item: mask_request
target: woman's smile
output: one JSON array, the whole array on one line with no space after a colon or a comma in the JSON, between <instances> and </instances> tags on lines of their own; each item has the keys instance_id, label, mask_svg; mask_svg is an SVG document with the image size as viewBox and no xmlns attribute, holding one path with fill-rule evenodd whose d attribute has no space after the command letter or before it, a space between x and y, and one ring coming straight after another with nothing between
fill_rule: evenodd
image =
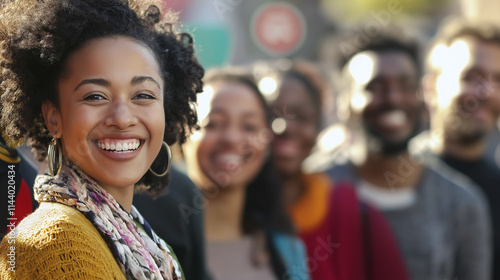
<instances>
[{"instance_id":1,"label":"woman's smile","mask_svg":"<svg viewBox=\"0 0 500 280\"><path fill-rule=\"evenodd\" d=\"M140 147L141 143L141 140L137 139L101 139L103 140L99 140L95 141L96 145L101 149L107 152L123 153L127 153L132 152L136 150Z\"/></svg>"},{"instance_id":2,"label":"woman's smile","mask_svg":"<svg viewBox=\"0 0 500 280\"><path fill-rule=\"evenodd\" d=\"M94 141L94 143L98 150L106 157L113 160L129 160L135 158L138 154L144 142L139 139L111 139L107 138Z\"/></svg>"},{"instance_id":3,"label":"woman's smile","mask_svg":"<svg viewBox=\"0 0 500 280\"><path fill-rule=\"evenodd\" d=\"M163 83L158 65L151 51L146 47L128 38L118 36L92 40L70 56L67 61L65 71L59 82L60 107L56 116L65 156L78 165L83 171L94 179L102 186L108 188L130 186L138 182L147 171L158 154L162 144L165 124L163 102Z\"/></svg>"}]
</instances>

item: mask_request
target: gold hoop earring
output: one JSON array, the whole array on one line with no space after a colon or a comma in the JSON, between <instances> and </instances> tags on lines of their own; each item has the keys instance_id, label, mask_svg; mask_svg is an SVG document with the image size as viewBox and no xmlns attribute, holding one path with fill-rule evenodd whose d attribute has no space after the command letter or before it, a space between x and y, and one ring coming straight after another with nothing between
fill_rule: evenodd
<instances>
[{"instance_id":1,"label":"gold hoop earring","mask_svg":"<svg viewBox=\"0 0 500 280\"><path fill-rule=\"evenodd\" d=\"M153 163L149 169L149 170L154 176L159 177L164 177L169 171L171 164L171 159L172 157L170 148L167 143L163 141L162 146L158 155ZM164 171L157 172L153 170L153 168L162 170ZM165 156L167 160L165 163Z\"/></svg>"},{"instance_id":2,"label":"gold hoop earring","mask_svg":"<svg viewBox=\"0 0 500 280\"><path fill-rule=\"evenodd\" d=\"M48 147L48 159L49 173L53 176L57 176L59 173L61 169L62 161L62 153L61 148L58 144L56 137L54 135Z\"/></svg>"}]
</instances>

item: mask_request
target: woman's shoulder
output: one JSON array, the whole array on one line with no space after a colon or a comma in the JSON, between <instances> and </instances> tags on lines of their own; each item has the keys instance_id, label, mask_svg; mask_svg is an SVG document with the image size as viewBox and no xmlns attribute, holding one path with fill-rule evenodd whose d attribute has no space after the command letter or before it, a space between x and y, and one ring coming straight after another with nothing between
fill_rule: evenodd
<instances>
[{"instance_id":1,"label":"woman's shoulder","mask_svg":"<svg viewBox=\"0 0 500 280\"><path fill-rule=\"evenodd\" d=\"M25 237L32 240L47 241L55 241L51 239L45 239L46 234L50 234L59 233L58 238L67 239L69 240L81 238L82 236L98 234L97 230L93 226L91 222L80 212L76 209L72 207L58 203L50 203L44 202L31 214L24 219L22 221L15 229L15 235L18 237ZM67 231L69 234L62 234Z\"/></svg>"},{"instance_id":2,"label":"woman's shoulder","mask_svg":"<svg viewBox=\"0 0 500 280\"><path fill-rule=\"evenodd\" d=\"M33 213L26 217L26 220L33 219L44 219L47 221L73 221L73 218L80 219L86 219L84 215L79 211L75 208L67 205L55 202L42 202L39 206Z\"/></svg>"},{"instance_id":3,"label":"woman's shoulder","mask_svg":"<svg viewBox=\"0 0 500 280\"><path fill-rule=\"evenodd\" d=\"M275 231L271 233L271 238L270 242L272 242L277 251L281 257L284 264L286 268L287 279L309 279L309 271L307 267L307 255L306 251L305 246L301 239L294 235Z\"/></svg>"},{"instance_id":4,"label":"woman's shoulder","mask_svg":"<svg viewBox=\"0 0 500 280\"><path fill-rule=\"evenodd\" d=\"M109 251L107 244L98 231L88 219L80 212L76 209L72 207L58 203L49 203L43 202L32 214L25 218L13 232L6 236L4 240L11 238L15 239L16 246L21 253L26 253L35 254L43 252L43 254L68 254L70 251L75 252L79 251L83 252L89 250Z\"/></svg>"},{"instance_id":5,"label":"woman's shoulder","mask_svg":"<svg viewBox=\"0 0 500 280\"><path fill-rule=\"evenodd\" d=\"M87 218L77 210L71 207L57 203L41 203L37 210L27 217L12 231L3 239L0 245L0 279L19 279L20 275L24 279L57 279L56 276L71 271L79 275L85 275L90 279L102 279L105 275L110 276L123 275L116 263L106 243L97 230ZM6 257L10 251L14 253L14 257ZM13 269L10 262L11 258L15 260ZM6 270L15 271L14 275ZM102 267L106 267L107 272L102 270Z\"/></svg>"},{"instance_id":6,"label":"woman's shoulder","mask_svg":"<svg viewBox=\"0 0 500 280\"><path fill-rule=\"evenodd\" d=\"M294 235L277 231L273 231L271 234L272 242L279 248L284 250L282 251L288 251L289 249L290 254L296 254L300 255L305 254L304 245L300 238Z\"/></svg>"}]
</instances>

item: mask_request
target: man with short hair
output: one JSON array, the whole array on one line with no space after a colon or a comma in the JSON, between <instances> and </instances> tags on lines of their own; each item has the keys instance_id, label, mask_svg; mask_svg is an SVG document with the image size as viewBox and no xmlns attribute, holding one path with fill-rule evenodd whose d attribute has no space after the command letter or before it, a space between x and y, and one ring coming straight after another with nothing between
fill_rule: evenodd
<instances>
[{"instance_id":1,"label":"man with short hair","mask_svg":"<svg viewBox=\"0 0 500 280\"><path fill-rule=\"evenodd\" d=\"M435 46L429 56L430 68L426 77L426 97L431 106L432 120L431 135L436 151L447 164L469 177L483 190L489 202L493 228L493 279L500 279L500 170L495 163L487 159L486 150L487 144L500 114L500 29L496 26L485 24L475 25L464 22L453 22L443 26L442 31L438 33ZM446 81L446 87L441 86L442 81ZM441 52L438 57L435 51Z\"/></svg>"},{"instance_id":2,"label":"man with short hair","mask_svg":"<svg viewBox=\"0 0 500 280\"><path fill-rule=\"evenodd\" d=\"M359 196L379 208L391 226L397 240L411 279L416 280L442 280L447 279L490 280L490 231L489 218L482 193L465 178L457 180L461 176L430 156L417 157L409 152L408 147L411 139L421 131L425 108L421 92L420 81L421 74L417 46L391 36L378 36L361 49L356 50L348 56L342 68L342 79L346 86L339 96L338 111L347 122L353 140L351 158L348 164L338 165L327 171L335 182L350 181L356 186Z\"/></svg>"}]
</instances>

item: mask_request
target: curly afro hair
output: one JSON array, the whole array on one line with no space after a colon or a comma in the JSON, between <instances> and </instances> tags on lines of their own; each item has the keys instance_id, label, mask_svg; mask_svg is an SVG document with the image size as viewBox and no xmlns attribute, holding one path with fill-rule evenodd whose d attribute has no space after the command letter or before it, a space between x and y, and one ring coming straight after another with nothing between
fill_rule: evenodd
<instances>
[{"instance_id":1,"label":"curly afro hair","mask_svg":"<svg viewBox=\"0 0 500 280\"><path fill-rule=\"evenodd\" d=\"M186 138L186 133L197 127L197 115L190 103L196 102L196 94L202 91L203 69L194 57L193 40L188 34L176 32L171 20L175 20L175 14L161 14L159 5L149 4L131 0L25 0L21 1L7 0L0 4L0 85L1 103L0 128L8 143L15 147L26 140L39 161L45 160L51 136L45 124L40 105L45 101L50 101L58 106L57 82L63 70L64 64L68 56L91 40L111 36L127 36L149 47L155 55L160 66L165 84L164 95L164 104L166 125L164 139L170 145L177 141L182 144ZM153 195L160 191L168 178L161 182L148 172L138 184L150 186L150 191Z\"/></svg>"}]
</instances>

